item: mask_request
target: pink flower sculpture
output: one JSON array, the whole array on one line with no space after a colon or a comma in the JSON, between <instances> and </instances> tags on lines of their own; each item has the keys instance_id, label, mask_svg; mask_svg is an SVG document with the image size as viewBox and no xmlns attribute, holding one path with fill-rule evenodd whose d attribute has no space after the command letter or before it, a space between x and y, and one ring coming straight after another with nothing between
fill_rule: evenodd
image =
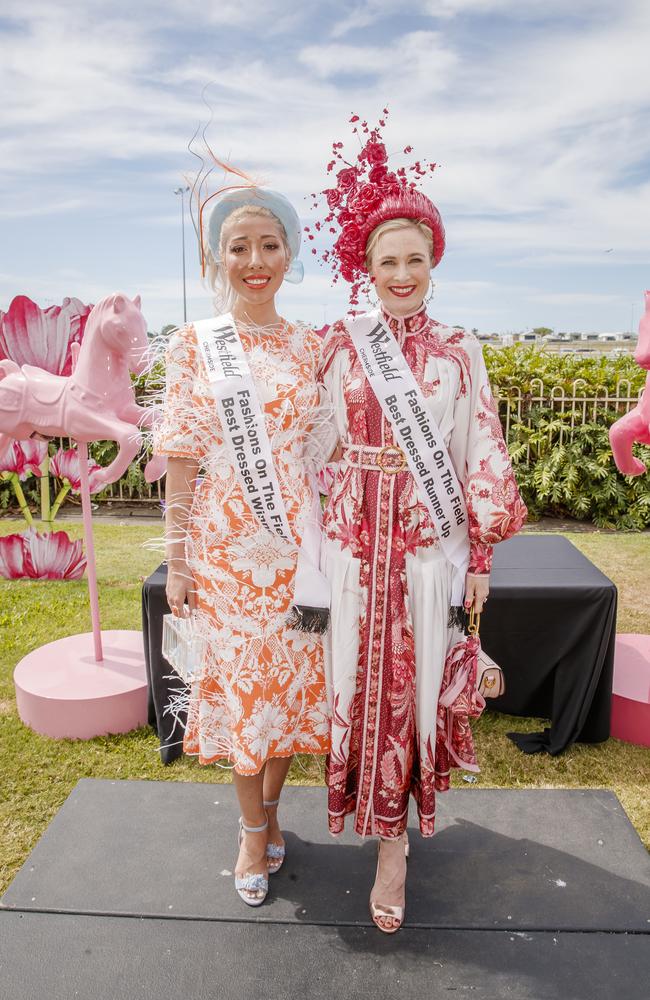
<instances>
[{"instance_id":1,"label":"pink flower sculpture","mask_svg":"<svg viewBox=\"0 0 650 1000\"><path fill-rule=\"evenodd\" d=\"M59 479L67 481L73 492L79 492L81 488L79 461L76 449L59 449L50 461L50 473ZM89 486L91 494L101 490L105 484L97 481L102 471L102 467L90 460L88 462Z\"/></svg>"},{"instance_id":2,"label":"pink flower sculpture","mask_svg":"<svg viewBox=\"0 0 650 1000\"><path fill-rule=\"evenodd\" d=\"M68 376L72 370L71 344L81 342L87 319L92 307L75 298L65 298L61 306L51 306L43 310L27 296L16 296L12 301L7 312L0 311L0 357L12 360L20 366L27 364L41 368L53 374Z\"/></svg>"},{"instance_id":3,"label":"pink flower sculpture","mask_svg":"<svg viewBox=\"0 0 650 1000\"><path fill-rule=\"evenodd\" d=\"M81 579L86 567L86 561L81 540L72 541L65 532L40 533L31 530L23 534L14 534L0 538L0 576L10 579L27 578L37 580L58 580Z\"/></svg>"},{"instance_id":4,"label":"pink flower sculpture","mask_svg":"<svg viewBox=\"0 0 650 1000\"><path fill-rule=\"evenodd\" d=\"M27 531L24 536L27 554L32 570L30 576L34 579L81 579L86 566L86 558L83 552L82 540L71 540L65 531L46 533Z\"/></svg>"},{"instance_id":5,"label":"pink flower sculpture","mask_svg":"<svg viewBox=\"0 0 650 1000\"><path fill-rule=\"evenodd\" d=\"M17 473L20 479L24 480L31 475L41 477L41 466L47 454L47 443L43 441L29 440L25 441L12 441L0 456L0 475L5 472Z\"/></svg>"},{"instance_id":6,"label":"pink flower sculpture","mask_svg":"<svg viewBox=\"0 0 650 1000\"><path fill-rule=\"evenodd\" d=\"M14 534L3 537L0 537L0 577L8 579L16 579L29 576L25 564L25 555L24 536L20 534Z\"/></svg>"}]
</instances>

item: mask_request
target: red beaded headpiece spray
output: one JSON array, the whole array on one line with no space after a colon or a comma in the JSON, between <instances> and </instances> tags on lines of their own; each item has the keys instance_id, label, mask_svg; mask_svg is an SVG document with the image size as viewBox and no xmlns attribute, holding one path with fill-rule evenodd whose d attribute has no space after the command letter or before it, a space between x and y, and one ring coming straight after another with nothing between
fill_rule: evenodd
<instances>
[{"instance_id":1,"label":"red beaded headpiece spray","mask_svg":"<svg viewBox=\"0 0 650 1000\"><path fill-rule=\"evenodd\" d=\"M329 210L322 222L316 222L314 227L318 232L328 228L331 234L339 233L332 249L323 253L321 258L333 268L335 283L341 277L351 283L351 303L357 305L359 292L367 282L366 247L369 236L378 225L391 219L404 218L425 223L433 233L433 266L437 265L444 253L445 235L440 213L430 199L417 189L416 180L434 171L436 163L416 161L412 165L400 167L393 172L388 167L388 157L381 133L389 110L385 108L377 126L373 128L353 114L349 121L363 143L355 162L351 163L342 156L343 142L333 143L333 158L327 165L327 172L332 174L338 162L344 166L336 173L336 186L322 190ZM310 227L306 227L309 239L315 239ZM406 155L413 151L408 145L403 151Z\"/></svg>"}]
</instances>

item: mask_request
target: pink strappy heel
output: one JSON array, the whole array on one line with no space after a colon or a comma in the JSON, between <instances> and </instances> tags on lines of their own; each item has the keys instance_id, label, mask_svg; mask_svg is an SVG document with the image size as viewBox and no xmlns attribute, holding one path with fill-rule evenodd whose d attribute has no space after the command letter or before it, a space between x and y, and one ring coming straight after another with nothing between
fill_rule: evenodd
<instances>
[{"instance_id":1,"label":"pink strappy heel","mask_svg":"<svg viewBox=\"0 0 650 1000\"><path fill-rule=\"evenodd\" d=\"M373 886L370 897L369 904L371 916L373 921L379 930L387 934L392 934L399 930L403 924L405 915L405 904L401 905L390 905L377 902L372 898L376 887ZM409 849L408 840L405 834L402 839L404 844L404 857L408 859ZM375 886L377 881L377 877L379 873L379 852L381 848L381 838L378 847L378 853L377 868L375 880ZM389 919L397 923L392 926L387 926L379 921ZM406 872L405 870L404 883L406 878Z\"/></svg>"}]
</instances>

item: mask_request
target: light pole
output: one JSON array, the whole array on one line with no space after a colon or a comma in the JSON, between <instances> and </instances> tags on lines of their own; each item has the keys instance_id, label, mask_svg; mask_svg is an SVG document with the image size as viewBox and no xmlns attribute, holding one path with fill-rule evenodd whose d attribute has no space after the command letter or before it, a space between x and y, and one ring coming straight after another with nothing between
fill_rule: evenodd
<instances>
[{"instance_id":1,"label":"light pole","mask_svg":"<svg viewBox=\"0 0 650 1000\"><path fill-rule=\"evenodd\" d=\"M186 274L185 251L184 213L184 196L190 189L188 185L184 187L179 187L174 190L174 195L181 195L181 213L182 235L182 265L183 287L183 318L185 325L187 322L186 287Z\"/></svg>"}]
</instances>

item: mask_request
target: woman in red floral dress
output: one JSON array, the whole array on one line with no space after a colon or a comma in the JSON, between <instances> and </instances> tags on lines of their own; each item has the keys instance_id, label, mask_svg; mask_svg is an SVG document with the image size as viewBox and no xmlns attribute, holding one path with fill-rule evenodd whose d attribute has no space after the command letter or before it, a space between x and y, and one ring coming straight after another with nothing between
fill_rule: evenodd
<instances>
[{"instance_id":1,"label":"woman in red floral dress","mask_svg":"<svg viewBox=\"0 0 650 1000\"><path fill-rule=\"evenodd\" d=\"M349 320L331 327L323 348L321 376L334 404L341 444L340 456L325 515L322 565L332 585L332 629L326 648L326 670L332 715L331 752L327 762L329 831L341 833L347 813L353 813L356 833L381 838L377 874L371 897L371 915L381 931L394 932L403 923L409 796L414 795L422 836L433 835L436 793L449 787L449 766L477 767L466 713L451 726L438 697L451 683L450 648L462 638L460 608L453 613L454 570L412 472L407 465L399 431L387 417L367 377L351 335ZM367 136L356 165L338 171L337 186L325 192L330 209L326 225L340 224L340 235L329 256L339 274L353 284L353 303L368 274L381 304L376 314L390 331L417 383L427 413L439 428L465 500L467 519L464 529L468 556L460 579L464 605L480 612L487 595L493 545L518 531L527 513L519 495L477 338L461 329L445 327L428 316L424 300L429 287L430 272L444 252L444 230L436 207L399 172L391 174L379 132L365 128Z\"/></svg>"}]
</instances>

